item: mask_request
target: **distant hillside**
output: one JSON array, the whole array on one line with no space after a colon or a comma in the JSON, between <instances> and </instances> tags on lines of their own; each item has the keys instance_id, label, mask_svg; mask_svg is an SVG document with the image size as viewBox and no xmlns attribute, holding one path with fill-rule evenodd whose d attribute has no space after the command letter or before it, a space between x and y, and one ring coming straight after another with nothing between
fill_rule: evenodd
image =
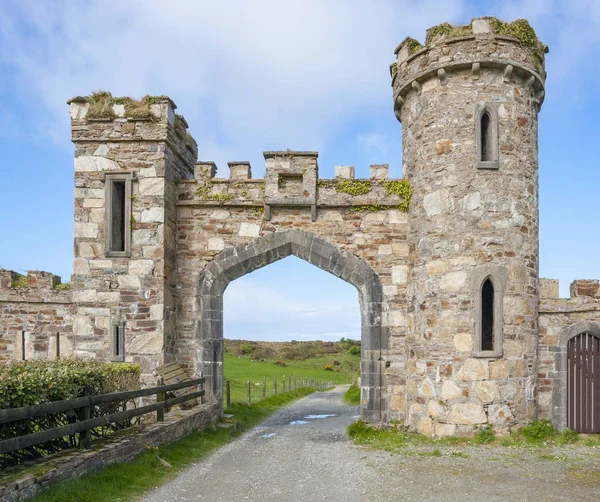
<instances>
[{"instance_id":1,"label":"distant hillside","mask_svg":"<svg viewBox=\"0 0 600 502\"><path fill-rule=\"evenodd\" d=\"M342 338L339 342L307 341L269 342L225 339L224 342L225 353L234 356L243 356L258 360L292 360L303 361L308 359L337 356L342 357L347 355L356 356L360 356L360 341L346 339Z\"/></svg>"}]
</instances>

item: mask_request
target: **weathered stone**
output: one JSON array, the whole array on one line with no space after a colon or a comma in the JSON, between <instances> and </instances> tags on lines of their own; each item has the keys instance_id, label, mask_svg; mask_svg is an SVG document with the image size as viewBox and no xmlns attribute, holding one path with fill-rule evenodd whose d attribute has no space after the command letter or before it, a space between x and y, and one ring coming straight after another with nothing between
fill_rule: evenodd
<instances>
[{"instance_id":1,"label":"weathered stone","mask_svg":"<svg viewBox=\"0 0 600 502\"><path fill-rule=\"evenodd\" d=\"M455 382L451 380L443 380L440 395L441 398L447 400L453 400L461 398L463 394L461 388L457 386Z\"/></svg>"},{"instance_id":2,"label":"weathered stone","mask_svg":"<svg viewBox=\"0 0 600 502\"><path fill-rule=\"evenodd\" d=\"M260 226L256 224L243 222L240 226L239 235L246 237L258 237L260 233Z\"/></svg>"},{"instance_id":3,"label":"weathered stone","mask_svg":"<svg viewBox=\"0 0 600 502\"><path fill-rule=\"evenodd\" d=\"M407 284L408 271L408 267L404 265L398 265L392 267L392 282L399 285L404 286Z\"/></svg>"},{"instance_id":4,"label":"weathered stone","mask_svg":"<svg viewBox=\"0 0 600 502\"><path fill-rule=\"evenodd\" d=\"M483 380L488 379L489 373L487 360L470 358L466 360L466 361L462 368L457 372L457 378L464 380Z\"/></svg>"},{"instance_id":5,"label":"weathered stone","mask_svg":"<svg viewBox=\"0 0 600 502\"><path fill-rule=\"evenodd\" d=\"M488 411L489 423L495 426L500 427L510 425L514 422L514 417L509 406L502 404L493 404L488 407Z\"/></svg>"},{"instance_id":6,"label":"weathered stone","mask_svg":"<svg viewBox=\"0 0 600 502\"><path fill-rule=\"evenodd\" d=\"M421 383L419 386L419 395L422 395L426 397L435 397L436 395L435 385L433 383L430 378L425 378Z\"/></svg>"},{"instance_id":7,"label":"weathered stone","mask_svg":"<svg viewBox=\"0 0 600 502\"><path fill-rule=\"evenodd\" d=\"M481 424L487 422L487 416L482 406L474 403L461 403L452 405L451 410L447 417L447 423L452 424Z\"/></svg>"},{"instance_id":8,"label":"weathered stone","mask_svg":"<svg viewBox=\"0 0 600 502\"><path fill-rule=\"evenodd\" d=\"M453 341L454 339L454 345L456 349L460 352L465 352L470 353L473 349L473 340L471 335L466 333L460 333L455 335Z\"/></svg>"},{"instance_id":9,"label":"weathered stone","mask_svg":"<svg viewBox=\"0 0 600 502\"><path fill-rule=\"evenodd\" d=\"M444 406L437 401L431 398L428 403L427 410L430 416L436 420L444 420L446 414L446 410Z\"/></svg>"},{"instance_id":10,"label":"weathered stone","mask_svg":"<svg viewBox=\"0 0 600 502\"><path fill-rule=\"evenodd\" d=\"M431 419L427 417L423 417L418 420L417 427L417 431L422 434L428 436L432 436L433 434L433 423Z\"/></svg>"},{"instance_id":11,"label":"weathered stone","mask_svg":"<svg viewBox=\"0 0 600 502\"><path fill-rule=\"evenodd\" d=\"M500 401L500 395L497 384L495 382L487 381L479 381L474 383L474 392L479 401L483 404L488 404L494 402Z\"/></svg>"}]
</instances>

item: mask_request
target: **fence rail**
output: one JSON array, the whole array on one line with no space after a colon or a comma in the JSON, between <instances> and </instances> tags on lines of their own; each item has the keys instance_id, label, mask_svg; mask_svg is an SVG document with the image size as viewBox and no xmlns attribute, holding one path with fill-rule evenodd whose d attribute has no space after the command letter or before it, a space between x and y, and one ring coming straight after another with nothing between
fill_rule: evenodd
<instances>
[{"instance_id":1,"label":"fence rail","mask_svg":"<svg viewBox=\"0 0 600 502\"><path fill-rule=\"evenodd\" d=\"M313 378L302 378L295 375L287 377L287 382L284 374L281 384L281 392L290 392L299 388L306 387L313 387L319 390L326 390L336 385L331 381L324 381ZM225 385L225 405L227 408L231 406L231 385L230 380L226 380ZM249 405L252 401L252 392L253 382L247 380L246 385L246 400ZM261 384L262 388L261 395L263 399L267 397L267 378L263 377L262 381L254 382L255 385ZM277 376L273 376L273 390L272 395L276 396L278 392Z\"/></svg>"},{"instance_id":2,"label":"fence rail","mask_svg":"<svg viewBox=\"0 0 600 502\"><path fill-rule=\"evenodd\" d=\"M42 431L0 441L0 454L4 454L40 444L59 438L78 433L82 434L82 442L85 448L89 448L92 429L157 411L157 421L164 421L164 410L178 404L204 396L205 392L204 388L205 378L201 377L192 380L171 384L136 390L96 395L88 395L78 398L25 407L0 410L0 425L21 420L25 420L49 414L74 410L79 410L80 419L72 423ZM101 404L121 402L136 398L156 394L158 402L140 407L90 418L94 406ZM200 386L200 390L188 393L178 397L167 399L166 394L179 389Z\"/></svg>"}]
</instances>

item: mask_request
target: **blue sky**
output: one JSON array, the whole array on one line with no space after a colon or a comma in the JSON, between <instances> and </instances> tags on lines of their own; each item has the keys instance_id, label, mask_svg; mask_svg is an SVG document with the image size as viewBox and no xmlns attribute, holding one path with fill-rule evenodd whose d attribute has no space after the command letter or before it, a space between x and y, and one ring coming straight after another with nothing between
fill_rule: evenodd
<instances>
[{"instance_id":1,"label":"blue sky","mask_svg":"<svg viewBox=\"0 0 600 502\"><path fill-rule=\"evenodd\" d=\"M178 105L199 144L201 160L216 160L220 176L228 176L228 160L251 160L255 178L264 175L263 151L289 148L319 150L320 177L332 177L335 164L354 164L358 177L367 177L369 163L389 163L392 177L401 177L401 128L393 113L388 65L394 60L393 49L408 35L423 41L426 28L444 21L461 23L482 15L493 15L508 20L528 18L542 40L550 46L546 99L540 117L540 276L560 279L562 296L568 295L569 282L578 278L600 278L598 196L600 173L597 151L600 135L600 0L442 1L246 1L214 2L152 1L1 1L0 9L0 266L16 270L37 269L52 271L67 280L72 271L73 147L70 142L67 98L102 88L118 95L168 94ZM322 339L359 335L358 302L353 288L297 259L290 258L233 282L226 293L226 337ZM269 306L278 305L277 315Z\"/></svg>"}]
</instances>

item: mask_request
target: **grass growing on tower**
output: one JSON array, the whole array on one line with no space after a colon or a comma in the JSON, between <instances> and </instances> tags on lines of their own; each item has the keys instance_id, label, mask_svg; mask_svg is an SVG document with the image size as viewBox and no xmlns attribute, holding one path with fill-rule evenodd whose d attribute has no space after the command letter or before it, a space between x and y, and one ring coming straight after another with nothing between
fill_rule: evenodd
<instances>
[{"instance_id":1,"label":"grass growing on tower","mask_svg":"<svg viewBox=\"0 0 600 502\"><path fill-rule=\"evenodd\" d=\"M159 447L149 447L131 462L113 464L99 471L76 480L71 480L56 484L30 501L34 502L113 502L128 501L172 479L183 469L200 460L252 427L282 407L297 399L314 392L310 387L291 392L270 397L258 403L250 405L239 404L233 405L224 412L234 414L235 426L227 429L214 427L203 431L196 431L174 443ZM171 467L162 463L159 457L168 463Z\"/></svg>"}]
</instances>

